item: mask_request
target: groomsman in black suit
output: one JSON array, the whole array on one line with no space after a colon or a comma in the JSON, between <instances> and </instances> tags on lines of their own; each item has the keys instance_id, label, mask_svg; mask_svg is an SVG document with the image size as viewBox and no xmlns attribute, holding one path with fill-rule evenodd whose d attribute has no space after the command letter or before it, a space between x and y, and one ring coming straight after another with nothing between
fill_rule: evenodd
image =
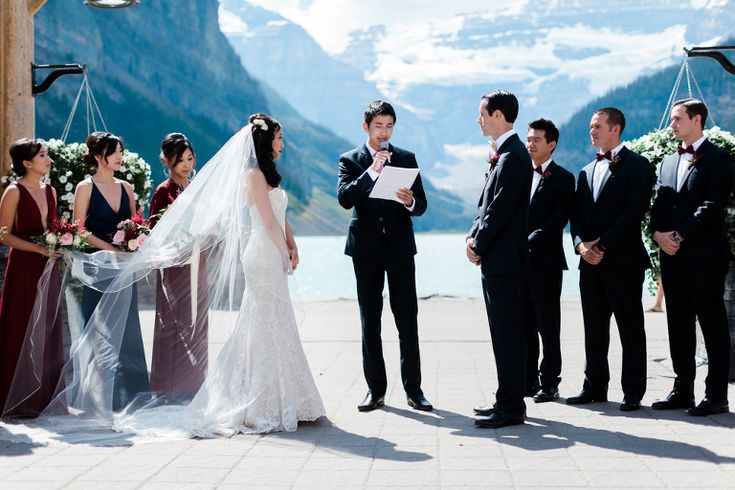
<instances>
[{"instance_id":1,"label":"groomsman in black suit","mask_svg":"<svg viewBox=\"0 0 735 490\"><path fill-rule=\"evenodd\" d=\"M553 401L559 397L558 389L562 364L560 344L562 273L567 267L562 241L564 228L568 220L575 187L574 175L552 160L552 154L558 144L559 132L552 121L540 119L530 123L526 139L526 145L533 164L534 172L530 195L530 204L528 222L528 246L530 257L531 269L521 295L522 324L525 331L527 346L526 383L526 396L532 396L536 403ZM539 333L543 343L543 355L539 371Z\"/></svg>"},{"instance_id":2,"label":"groomsman in black suit","mask_svg":"<svg viewBox=\"0 0 735 490\"><path fill-rule=\"evenodd\" d=\"M491 153L484 188L478 204L479 210L466 240L466 254L471 262L481 267L483 292L489 323L498 376L498 386L495 405L475 407L475 413L487 417L475 420L476 427L495 428L524 423L526 410L524 401L525 387L526 342L521 324L520 294L529 266L527 230L529 199L533 170L528 152L513 128L519 109L518 101L511 92L496 91L483 96L480 104L478 122L484 135L492 137L498 150Z\"/></svg>"},{"instance_id":3,"label":"groomsman in black suit","mask_svg":"<svg viewBox=\"0 0 735 490\"><path fill-rule=\"evenodd\" d=\"M339 156L338 201L346 209L353 209L344 253L352 257L355 274L362 329L363 370L369 389L364 399L358 406L358 411L371 411L383 405L387 386L386 369L382 351L381 328L384 283L387 274L390 304L398 331L401 360L401 375L409 406L418 410L429 411L433 408L422 392L417 317L418 309L416 292L414 256L417 252L411 217L423 215L427 208L427 202L420 175L416 179L411 188L400 188L396 195L399 201L370 198L369 195L384 166L418 168L414 154L389 144L396 118L394 108L385 101L373 101L364 113L363 129L368 134L366 143Z\"/></svg>"},{"instance_id":4,"label":"groomsman in black suit","mask_svg":"<svg viewBox=\"0 0 735 490\"><path fill-rule=\"evenodd\" d=\"M712 144L702 133L708 113L704 102L694 99L684 99L674 103L671 114L671 127L677 140L681 142L676 152L662 161L655 200L651 212L650 231L660 247L661 278L666 293L667 319L671 357L676 377L672 391L665 399L654 403L651 408L662 410L687 408L690 415L701 416L729 412L727 399L730 340L727 315L723 299L725 278L732 255L728 240L723 212L733 187L734 173L732 160L727 152ZM696 373L695 356L695 321L698 317L708 356L708 372L704 399L695 407L693 386Z\"/></svg>"},{"instance_id":5,"label":"groomsman in black suit","mask_svg":"<svg viewBox=\"0 0 735 490\"><path fill-rule=\"evenodd\" d=\"M619 408L624 411L638 410L646 388L646 341L643 310L641 299L645 271L651 264L642 240L641 223L650 204L655 178L655 171L647 159L631 151L621 144L620 138L625 126L625 117L617 108L607 107L596 110L589 125L592 144L600 149L595 159L580 172L571 220L571 231L576 251L580 256L580 289L584 323L586 364L583 391L577 396L568 398L566 403L573 405L607 401L607 392L610 375L607 357L609 345L611 315L615 315L623 350L622 374L623 402Z\"/></svg>"}]
</instances>

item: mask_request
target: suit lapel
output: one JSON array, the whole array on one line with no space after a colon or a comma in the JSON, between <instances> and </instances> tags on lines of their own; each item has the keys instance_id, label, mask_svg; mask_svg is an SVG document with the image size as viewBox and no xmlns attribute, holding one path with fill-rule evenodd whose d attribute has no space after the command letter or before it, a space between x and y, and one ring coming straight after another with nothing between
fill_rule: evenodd
<instances>
[{"instance_id":1,"label":"suit lapel","mask_svg":"<svg viewBox=\"0 0 735 490\"><path fill-rule=\"evenodd\" d=\"M591 161L588 165L584 167L584 173L585 173L588 186L590 199L594 202L594 189L593 185L594 181L594 173L596 161Z\"/></svg>"},{"instance_id":2,"label":"suit lapel","mask_svg":"<svg viewBox=\"0 0 735 490\"><path fill-rule=\"evenodd\" d=\"M695 164L688 162L689 167L684 176L682 182L680 186L676 187L677 192L679 192L686 187L687 182L689 178L693 172L695 168ZM699 159L706 150L708 145L709 141L705 139L695 153L694 159ZM678 178L678 168L676 172ZM680 165L684 162L679 162Z\"/></svg>"},{"instance_id":3,"label":"suit lapel","mask_svg":"<svg viewBox=\"0 0 735 490\"><path fill-rule=\"evenodd\" d=\"M363 145L361 151L358 156L358 163L362 168L363 171L370 167L372 164L372 159L369 151L366 145Z\"/></svg>"},{"instance_id":4,"label":"suit lapel","mask_svg":"<svg viewBox=\"0 0 735 490\"><path fill-rule=\"evenodd\" d=\"M536 188L531 198L531 203L535 199L536 195L543 186L545 185L546 181L542 176L537 187ZM552 160L547 167L545 172L549 172L549 179L553 176L556 166L555 162Z\"/></svg>"}]
</instances>

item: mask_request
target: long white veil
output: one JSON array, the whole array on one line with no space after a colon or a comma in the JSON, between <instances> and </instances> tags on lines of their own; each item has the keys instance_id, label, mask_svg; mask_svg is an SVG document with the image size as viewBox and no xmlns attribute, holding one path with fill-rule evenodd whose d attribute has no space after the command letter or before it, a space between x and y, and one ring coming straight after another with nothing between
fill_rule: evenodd
<instances>
[{"instance_id":1,"label":"long white veil","mask_svg":"<svg viewBox=\"0 0 735 490\"><path fill-rule=\"evenodd\" d=\"M6 419L25 414L24 405L37 398L49 376L44 358L54 346L49 333L54 319L63 316L68 319L64 332L66 361L52 397L36 420L1 424L7 433L27 436L37 442L54 439L70 442L119 443L123 437L109 430L121 416L154 406L187 404L203 381L202 370L207 371L207 361L227 340L235 328L248 328L237 320L243 293L251 284L247 284L242 267L252 230L250 194L252 170L258 168L251 125L247 125L232 137L201 169L191 183L171 204L153 229L145 244L136 253L115 253L100 251L91 254L73 253L63 255L63 266L49 262L40 282L34 310L7 403L2 411ZM169 304L178 298L177 322L184 319L186 330L174 330L179 346L184 346L183 359L192 366L192 379L175 379L177 386L189 385L190 396L148 388L144 359L145 382L123 394L124 404L120 407L121 366L126 363L124 351L131 345L142 345L139 321L144 324L143 333L152 331L152 324L161 320L145 299L152 296L150 285L158 282L157 301ZM101 297L86 325L80 320L80 287L101 292ZM160 278L168 271L180 271L164 283ZM288 289L274 293L289 302ZM138 295L143 299L139 315Z\"/></svg>"}]
</instances>

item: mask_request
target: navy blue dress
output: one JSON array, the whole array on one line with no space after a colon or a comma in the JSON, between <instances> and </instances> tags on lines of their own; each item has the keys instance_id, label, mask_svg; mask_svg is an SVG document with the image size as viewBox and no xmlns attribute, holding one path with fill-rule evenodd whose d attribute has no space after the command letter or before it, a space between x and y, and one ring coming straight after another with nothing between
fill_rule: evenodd
<instances>
[{"instance_id":1,"label":"navy blue dress","mask_svg":"<svg viewBox=\"0 0 735 490\"><path fill-rule=\"evenodd\" d=\"M116 370L113 397L113 410L117 411L123 408L133 400L137 393L149 392L149 380L138 312L137 297L137 292L133 284L132 297L119 354L119 362ZM120 184L121 195L119 211L115 213L95 184L93 183L87 218L84 226L97 238L110 243L120 221L131 218L129 198L122 184ZM83 324L86 326L102 296L101 292L94 289L83 287L82 308ZM93 252L98 249L90 248L87 252Z\"/></svg>"}]
</instances>

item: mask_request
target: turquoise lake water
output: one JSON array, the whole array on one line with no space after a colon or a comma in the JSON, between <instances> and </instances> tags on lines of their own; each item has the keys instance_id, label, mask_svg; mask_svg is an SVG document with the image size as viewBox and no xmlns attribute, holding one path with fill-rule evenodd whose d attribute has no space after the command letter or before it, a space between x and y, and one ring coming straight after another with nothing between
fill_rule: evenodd
<instances>
[{"instance_id":1,"label":"turquoise lake water","mask_svg":"<svg viewBox=\"0 0 735 490\"><path fill-rule=\"evenodd\" d=\"M469 263L465 255L464 234L417 234L416 276L418 296L423 298L431 296L472 297L481 297L481 285L479 268ZM301 263L290 282L294 294L304 301L341 299L356 299L356 292L354 274L351 259L343 254L345 240L345 236L305 236L296 238L299 247ZM563 274L563 295L578 296L578 257L574 253L570 236L565 234L564 245L570 270Z\"/></svg>"}]
</instances>

